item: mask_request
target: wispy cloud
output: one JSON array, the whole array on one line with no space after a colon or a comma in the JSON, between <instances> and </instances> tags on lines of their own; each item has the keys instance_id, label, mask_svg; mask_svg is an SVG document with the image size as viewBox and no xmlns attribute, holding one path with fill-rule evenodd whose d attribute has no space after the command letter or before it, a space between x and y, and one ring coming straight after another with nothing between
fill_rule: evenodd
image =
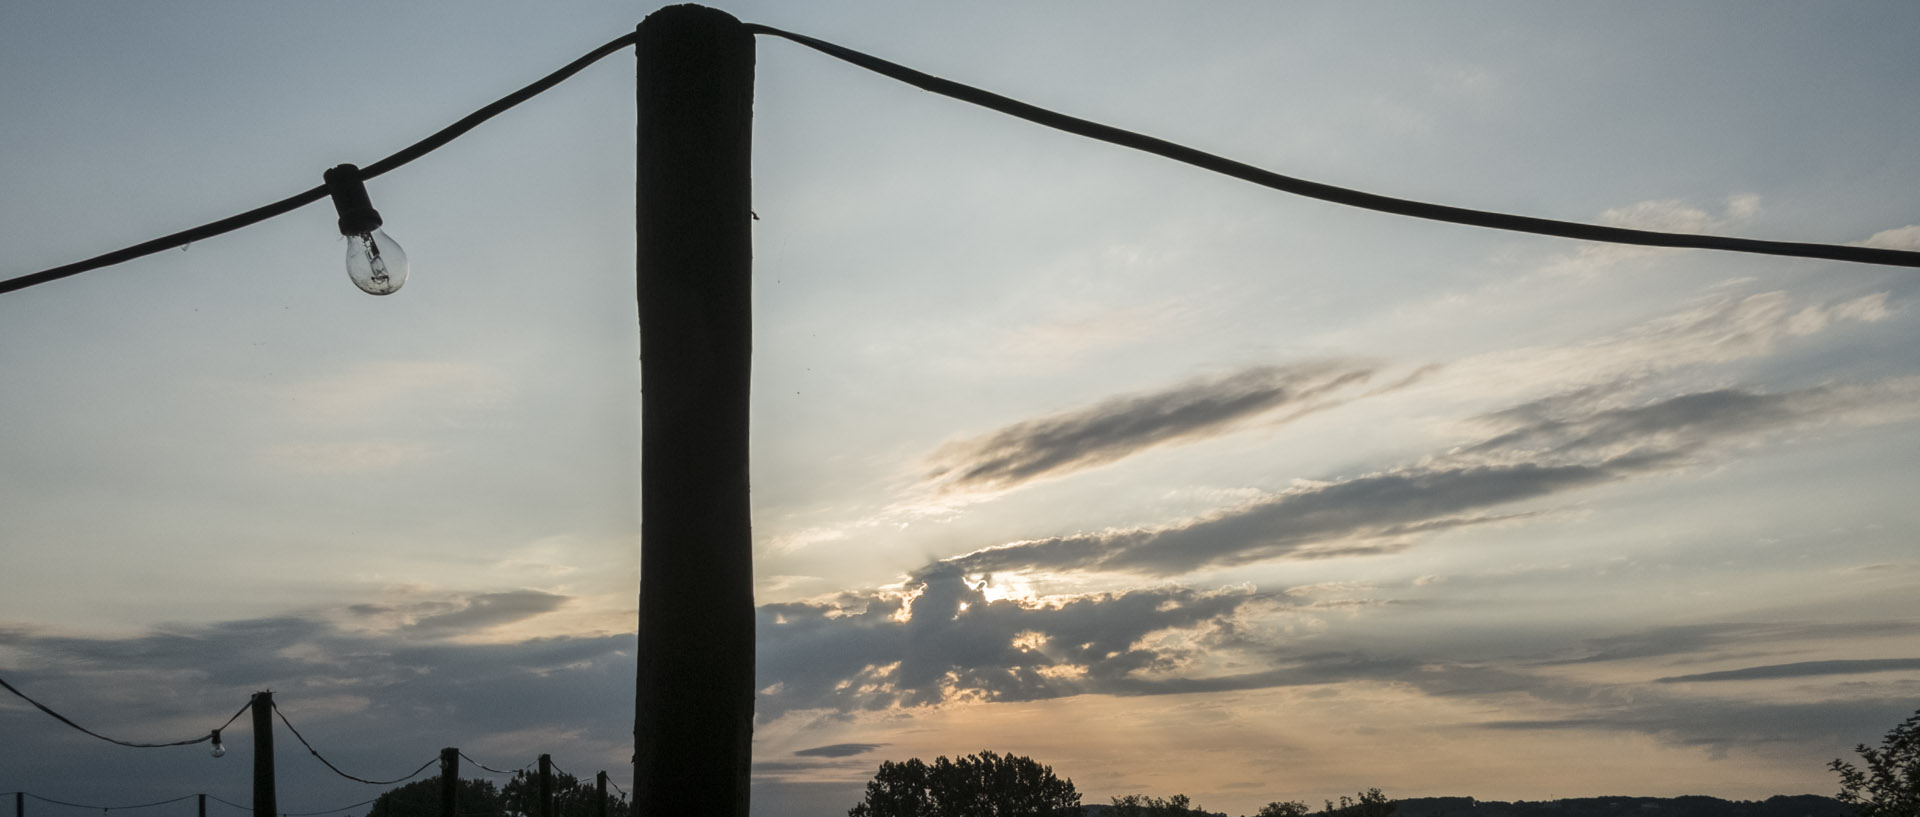
<instances>
[{"instance_id":1,"label":"wispy cloud","mask_svg":"<svg viewBox=\"0 0 1920 817\"><path fill-rule=\"evenodd\" d=\"M868 753L887 745L883 743L841 743L804 749L793 752L794 756L809 757L842 758Z\"/></svg>"},{"instance_id":2,"label":"wispy cloud","mask_svg":"<svg viewBox=\"0 0 1920 817\"><path fill-rule=\"evenodd\" d=\"M1920 250L1920 225L1911 225L1882 231L1874 234L1867 239L1856 243L1862 246L1890 249L1913 250Z\"/></svg>"},{"instance_id":3,"label":"wispy cloud","mask_svg":"<svg viewBox=\"0 0 1920 817\"><path fill-rule=\"evenodd\" d=\"M1390 552L1404 548L1415 534L1515 518L1501 507L1609 482L1655 474L1694 462L1714 448L1757 440L1784 429L1847 418L1862 421L1910 415L1920 380L1903 379L1858 386L1819 387L1775 394L1731 389L1690 393L1629 407L1611 408L1618 395L1603 389L1587 389L1489 414L1482 421L1503 426L1492 436L1417 463L1357 477L1308 483L1239 506L1159 527L1102 531L1022 541L982 549L941 561L936 567L976 575L1013 571L1100 570L1169 577L1202 569L1284 558L1307 558Z\"/></svg>"},{"instance_id":4,"label":"wispy cloud","mask_svg":"<svg viewBox=\"0 0 1920 817\"><path fill-rule=\"evenodd\" d=\"M933 469L926 479L950 490L993 490L1113 462L1155 446L1210 437L1232 431L1248 419L1287 406L1300 408L1367 381L1376 372L1372 366L1335 361L1283 366L1263 366L1149 392L1116 397L1088 407L1011 425L978 437L950 443L930 457Z\"/></svg>"},{"instance_id":5,"label":"wispy cloud","mask_svg":"<svg viewBox=\"0 0 1920 817\"><path fill-rule=\"evenodd\" d=\"M1747 667L1739 669L1657 678L1658 683L1687 683L1773 679L1831 675L1859 674L1920 669L1920 657L1894 659L1823 660Z\"/></svg>"}]
</instances>

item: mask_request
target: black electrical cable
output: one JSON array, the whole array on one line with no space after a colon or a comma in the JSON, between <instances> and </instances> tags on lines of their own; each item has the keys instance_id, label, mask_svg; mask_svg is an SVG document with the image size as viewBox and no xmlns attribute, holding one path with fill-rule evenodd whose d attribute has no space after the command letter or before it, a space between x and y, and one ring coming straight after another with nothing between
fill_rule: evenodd
<instances>
[{"instance_id":1,"label":"black electrical cable","mask_svg":"<svg viewBox=\"0 0 1920 817\"><path fill-rule=\"evenodd\" d=\"M1920 268L1920 252L1865 247L1647 231L1507 214L1394 198L1286 176L1174 143L1066 115L929 74L821 40L758 24L743 24L748 32L780 37L916 87L1067 132L1147 152L1285 192L1371 210L1473 226L1612 243L1718 250ZM293 210L327 196L325 184L250 211L79 262L0 281L1 294L141 257L235 230ZM445 129L363 169L362 178L372 178L399 167L443 145L491 117L547 89L603 57L635 42L636 35L627 33L553 73L456 122Z\"/></svg>"},{"instance_id":2,"label":"black electrical cable","mask_svg":"<svg viewBox=\"0 0 1920 817\"><path fill-rule=\"evenodd\" d=\"M213 738L212 732L194 739L162 743L144 743L123 741L94 732L78 724L22 692L0 678L0 688L3 688L59 721L83 733L108 742L123 746L135 748L159 748L192 745L209 741ZM212 731L217 732L229 725L242 713L248 709L244 704L228 722L218 729Z\"/></svg>"},{"instance_id":3,"label":"black electrical cable","mask_svg":"<svg viewBox=\"0 0 1920 817\"><path fill-rule=\"evenodd\" d=\"M48 803L71 807L90 809L97 809L102 811L139 809L169 804L197 796L193 794L185 795L167 800L128 806L104 806L74 803L46 797L25 791L17 793Z\"/></svg>"},{"instance_id":4,"label":"black electrical cable","mask_svg":"<svg viewBox=\"0 0 1920 817\"><path fill-rule=\"evenodd\" d=\"M609 777L607 782L615 788L619 792L620 798L623 801L627 799L628 795L626 791L621 787L610 777Z\"/></svg>"},{"instance_id":5,"label":"black electrical cable","mask_svg":"<svg viewBox=\"0 0 1920 817\"><path fill-rule=\"evenodd\" d=\"M376 798L358 803L322 811L299 812L289 813L282 812L281 817L314 817L317 815L322 815L331 814L369 804L376 802L380 798Z\"/></svg>"},{"instance_id":6,"label":"black electrical cable","mask_svg":"<svg viewBox=\"0 0 1920 817\"><path fill-rule=\"evenodd\" d=\"M214 795L207 795L208 799L215 801L234 808L250 812L253 810L250 806L243 806L223 799Z\"/></svg>"},{"instance_id":7,"label":"black electrical cable","mask_svg":"<svg viewBox=\"0 0 1920 817\"><path fill-rule=\"evenodd\" d=\"M508 770L496 769L480 762L472 758L461 751L458 755L464 759L483 770L497 774L502 774L511 775L523 771L537 761L531 761L518 770Z\"/></svg>"},{"instance_id":8,"label":"black electrical cable","mask_svg":"<svg viewBox=\"0 0 1920 817\"><path fill-rule=\"evenodd\" d=\"M338 768L318 752L291 723L275 703L272 707L273 711L310 753L338 775L357 782L373 785L391 785L413 779L440 760L437 755L410 774L396 779L383 781L366 779L349 774Z\"/></svg>"},{"instance_id":9,"label":"black electrical cable","mask_svg":"<svg viewBox=\"0 0 1920 817\"><path fill-rule=\"evenodd\" d=\"M1286 176L1168 141L1073 117L932 75L818 39L758 24L745 24L750 32L780 37L885 76L935 93L1070 133L1150 153L1277 190L1340 204L1412 217L1489 228L1603 242L1681 248L1695 248L1920 268L1920 252L1853 246L1765 240L1629 229L1500 213L1394 198Z\"/></svg>"},{"instance_id":10,"label":"black electrical cable","mask_svg":"<svg viewBox=\"0 0 1920 817\"><path fill-rule=\"evenodd\" d=\"M287 198L220 220L158 238L89 259L6 280L0 282L0 293L6 293L167 250L235 230L289 212L327 197L327 187L323 184ZM442 146L487 120L548 89L609 54L634 43L636 35L629 33L607 43L548 75L480 109L445 128L393 154L361 169L361 179L370 179L400 167Z\"/></svg>"}]
</instances>

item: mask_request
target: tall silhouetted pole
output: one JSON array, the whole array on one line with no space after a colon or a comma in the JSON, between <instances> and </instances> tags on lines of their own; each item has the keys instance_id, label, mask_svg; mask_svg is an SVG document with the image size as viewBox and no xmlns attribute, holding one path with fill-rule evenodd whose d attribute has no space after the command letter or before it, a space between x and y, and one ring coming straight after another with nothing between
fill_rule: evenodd
<instances>
[{"instance_id":1,"label":"tall silhouetted pole","mask_svg":"<svg viewBox=\"0 0 1920 817\"><path fill-rule=\"evenodd\" d=\"M252 716L254 749L253 754L253 815L278 815L275 784L273 741L271 721L273 704L271 691L261 691L252 696L250 708Z\"/></svg>"},{"instance_id":2,"label":"tall silhouetted pole","mask_svg":"<svg viewBox=\"0 0 1920 817\"><path fill-rule=\"evenodd\" d=\"M596 806L595 813L596 817L607 817L609 808L607 793L608 774L604 771L599 771L596 776Z\"/></svg>"},{"instance_id":3,"label":"tall silhouetted pole","mask_svg":"<svg viewBox=\"0 0 1920 817\"><path fill-rule=\"evenodd\" d=\"M634 802L639 817L747 817L753 693L753 608L748 486L748 406L751 336L750 150L754 39L738 20L721 11L694 6L661 8L638 25L637 289L642 358L642 545L636 702Z\"/></svg>"}]
</instances>

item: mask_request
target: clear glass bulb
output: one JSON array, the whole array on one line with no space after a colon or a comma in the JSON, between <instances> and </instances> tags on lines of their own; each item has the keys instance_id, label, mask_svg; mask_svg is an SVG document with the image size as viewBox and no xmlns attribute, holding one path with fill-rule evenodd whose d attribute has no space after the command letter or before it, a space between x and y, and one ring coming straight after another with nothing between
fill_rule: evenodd
<instances>
[{"instance_id":1,"label":"clear glass bulb","mask_svg":"<svg viewBox=\"0 0 1920 817\"><path fill-rule=\"evenodd\" d=\"M223 757L227 751L223 743L216 739L212 745L211 753L213 757L218 758Z\"/></svg>"},{"instance_id":2,"label":"clear glass bulb","mask_svg":"<svg viewBox=\"0 0 1920 817\"><path fill-rule=\"evenodd\" d=\"M371 232L347 236L348 246L346 258L347 270L354 284L367 293L375 295L387 295L396 291L405 283L408 273L408 263L404 250L382 230L376 229Z\"/></svg>"}]
</instances>

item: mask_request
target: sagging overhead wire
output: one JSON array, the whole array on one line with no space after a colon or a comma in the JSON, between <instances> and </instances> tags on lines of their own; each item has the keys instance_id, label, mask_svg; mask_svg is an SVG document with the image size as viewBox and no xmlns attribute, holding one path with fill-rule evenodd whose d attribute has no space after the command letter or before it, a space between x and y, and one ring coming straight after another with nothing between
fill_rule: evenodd
<instances>
[{"instance_id":1,"label":"sagging overhead wire","mask_svg":"<svg viewBox=\"0 0 1920 817\"><path fill-rule=\"evenodd\" d=\"M104 812L134 810L169 804L181 801L198 796L194 794L184 795L166 800L133 805L119 806L104 806L69 802L43 796L29 792L23 791L19 794L44 802L64 806L94 810Z\"/></svg>"},{"instance_id":2,"label":"sagging overhead wire","mask_svg":"<svg viewBox=\"0 0 1920 817\"><path fill-rule=\"evenodd\" d=\"M1631 229L1508 214L1402 199L1290 177L1168 141L1073 117L929 74L819 39L759 24L743 24L750 33L786 39L866 69L926 90L1059 130L1161 156L1269 188L1329 202L1405 216L1496 229L1610 243L1716 250L1920 268L1920 252L1856 246L1780 241ZM74 263L0 281L0 293L10 292L156 253L229 232L293 210L327 197L327 187L323 185L243 213ZM362 170L362 179L377 177L429 153L488 119L558 84L592 63L637 41L631 32L605 44L547 76L483 108L440 131Z\"/></svg>"},{"instance_id":3,"label":"sagging overhead wire","mask_svg":"<svg viewBox=\"0 0 1920 817\"><path fill-rule=\"evenodd\" d=\"M198 738L160 743L144 743L119 740L93 731L81 726L72 720L27 695L4 680L0 678L0 687L20 698L46 714L74 729L96 738L119 745L134 748L160 748L193 745L216 739L218 734L233 722L251 706L251 700L240 708L221 726Z\"/></svg>"},{"instance_id":4,"label":"sagging overhead wire","mask_svg":"<svg viewBox=\"0 0 1920 817\"><path fill-rule=\"evenodd\" d=\"M497 769L482 763L472 758L461 751L459 756L475 766L486 771L497 774L509 775L513 775L525 770L536 763L537 759L529 762L521 767L517 770L509 770Z\"/></svg>"},{"instance_id":5,"label":"sagging overhead wire","mask_svg":"<svg viewBox=\"0 0 1920 817\"><path fill-rule=\"evenodd\" d=\"M324 184L286 198L230 217L154 239L92 258L0 282L0 293L5 293L131 260L230 232L294 210L327 197L328 187ZM398 168L433 151L469 131L481 123L545 91L607 55L633 44L636 35L628 33L599 47L546 76L484 107L429 136L360 170L361 180L373 178Z\"/></svg>"},{"instance_id":6,"label":"sagging overhead wire","mask_svg":"<svg viewBox=\"0 0 1920 817\"><path fill-rule=\"evenodd\" d=\"M786 39L882 75L932 92L1062 131L1150 153L1280 191L1349 206L1412 217L1496 229L1611 243L1680 248L1693 248L1920 268L1920 252L1844 245L1778 241L1630 229L1508 214L1402 199L1290 177L1168 141L1073 117L929 74L818 39L758 24L745 24L752 32Z\"/></svg>"},{"instance_id":7,"label":"sagging overhead wire","mask_svg":"<svg viewBox=\"0 0 1920 817\"><path fill-rule=\"evenodd\" d=\"M380 798L375 798L358 803L321 811L297 812L283 812L280 817L313 817L330 814L375 803Z\"/></svg>"},{"instance_id":8,"label":"sagging overhead wire","mask_svg":"<svg viewBox=\"0 0 1920 817\"><path fill-rule=\"evenodd\" d=\"M404 782L418 776L432 766L440 762L438 755L409 774L392 780L371 780L348 774L336 766L319 753L290 722L275 702L272 706L273 712L296 738L313 756L338 775L344 778L365 784L376 785L389 785Z\"/></svg>"}]
</instances>

